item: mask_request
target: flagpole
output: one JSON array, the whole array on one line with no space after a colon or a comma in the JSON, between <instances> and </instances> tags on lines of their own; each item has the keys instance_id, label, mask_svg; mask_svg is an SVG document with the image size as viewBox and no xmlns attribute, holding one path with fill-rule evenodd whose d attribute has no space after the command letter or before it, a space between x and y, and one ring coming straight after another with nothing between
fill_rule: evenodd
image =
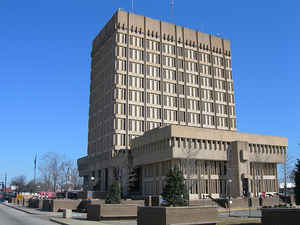
<instances>
[{"instance_id":1,"label":"flagpole","mask_svg":"<svg viewBox=\"0 0 300 225\"><path fill-rule=\"evenodd\" d=\"M36 185L36 172L37 158L37 153L36 153L34 161L34 188Z\"/></svg>"}]
</instances>

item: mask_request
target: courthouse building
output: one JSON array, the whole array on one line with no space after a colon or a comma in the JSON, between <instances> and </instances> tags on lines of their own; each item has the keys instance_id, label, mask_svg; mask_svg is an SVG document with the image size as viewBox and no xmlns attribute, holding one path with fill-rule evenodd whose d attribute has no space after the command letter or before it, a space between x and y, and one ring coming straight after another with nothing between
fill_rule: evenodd
<instances>
[{"instance_id":1,"label":"courthouse building","mask_svg":"<svg viewBox=\"0 0 300 225\"><path fill-rule=\"evenodd\" d=\"M118 10L93 41L91 71L88 142L88 155L78 160L78 168L86 186L105 192L114 179L120 179L124 194L128 192L130 181L130 174L135 174L139 193L143 195L159 194L162 190L166 173L170 168L177 166L183 171L192 198L201 198L207 196L223 197L229 193L237 197L249 192L255 194L278 191L277 164L285 161L287 142L286 138L243 133L237 132L231 58L230 41L222 38L173 24L120 10Z\"/></svg>"}]
</instances>

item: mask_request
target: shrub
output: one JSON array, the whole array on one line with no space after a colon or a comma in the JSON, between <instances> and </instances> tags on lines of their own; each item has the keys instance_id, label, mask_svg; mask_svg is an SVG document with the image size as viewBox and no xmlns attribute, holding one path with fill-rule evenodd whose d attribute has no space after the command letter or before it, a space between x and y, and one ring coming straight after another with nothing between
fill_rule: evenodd
<instances>
[{"instance_id":1,"label":"shrub","mask_svg":"<svg viewBox=\"0 0 300 225\"><path fill-rule=\"evenodd\" d=\"M294 187L295 194L295 197L296 205L300 205L300 161L298 158L296 165L296 167L293 172L294 174L295 189Z\"/></svg>"},{"instance_id":2,"label":"shrub","mask_svg":"<svg viewBox=\"0 0 300 225\"><path fill-rule=\"evenodd\" d=\"M165 186L163 190L162 196L165 201L167 206L183 206L187 205L188 201L188 193L186 187L184 183L184 178L182 173L176 166L173 170L172 168L167 175L167 181Z\"/></svg>"},{"instance_id":3,"label":"shrub","mask_svg":"<svg viewBox=\"0 0 300 225\"><path fill-rule=\"evenodd\" d=\"M121 194L119 184L119 182L115 181L110 185L109 189L105 202L107 204L120 204L121 198Z\"/></svg>"}]
</instances>

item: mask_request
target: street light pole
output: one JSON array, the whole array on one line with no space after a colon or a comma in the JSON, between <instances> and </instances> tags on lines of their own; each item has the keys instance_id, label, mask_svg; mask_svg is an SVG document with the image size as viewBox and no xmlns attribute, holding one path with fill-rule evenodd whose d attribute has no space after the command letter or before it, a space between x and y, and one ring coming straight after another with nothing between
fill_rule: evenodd
<instances>
[{"instance_id":1,"label":"street light pole","mask_svg":"<svg viewBox=\"0 0 300 225\"><path fill-rule=\"evenodd\" d=\"M230 212L231 214L230 210L231 200L231 186L232 180L230 179L228 179L228 183L229 185L228 190L229 188L228 193L228 202L229 216L230 218Z\"/></svg>"},{"instance_id":2,"label":"street light pole","mask_svg":"<svg viewBox=\"0 0 300 225\"><path fill-rule=\"evenodd\" d=\"M69 177L70 167L68 167L67 170L66 183L65 188L66 186L66 199L68 199L68 191Z\"/></svg>"},{"instance_id":3,"label":"street light pole","mask_svg":"<svg viewBox=\"0 0 300 225\"><path fill-rule=\"evenodd\" d=\"M5 196L6 194L7 180L7 173L5 173L5 177L4 188Z\"/></svg>"}]
</instances>

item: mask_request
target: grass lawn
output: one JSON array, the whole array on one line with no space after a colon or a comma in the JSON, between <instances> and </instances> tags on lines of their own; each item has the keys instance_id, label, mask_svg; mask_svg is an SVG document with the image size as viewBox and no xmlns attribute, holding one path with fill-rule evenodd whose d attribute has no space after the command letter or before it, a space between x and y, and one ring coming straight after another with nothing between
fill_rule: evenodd
<instances>
[{"instance_id":1,"label":"grass lawn","mask_svg":"<svg viewBox=\"0 0 300 225\"><path fill-rule=\"evenodd\" d=\"M261 223L260 219L256 218L239 218L229 217L231 218L225 217L227 218L219 218L219 223L216 224L219 225L230 225L235 224L252 225L256 225L261 224Z\"/></svg>"}]
</instances>

